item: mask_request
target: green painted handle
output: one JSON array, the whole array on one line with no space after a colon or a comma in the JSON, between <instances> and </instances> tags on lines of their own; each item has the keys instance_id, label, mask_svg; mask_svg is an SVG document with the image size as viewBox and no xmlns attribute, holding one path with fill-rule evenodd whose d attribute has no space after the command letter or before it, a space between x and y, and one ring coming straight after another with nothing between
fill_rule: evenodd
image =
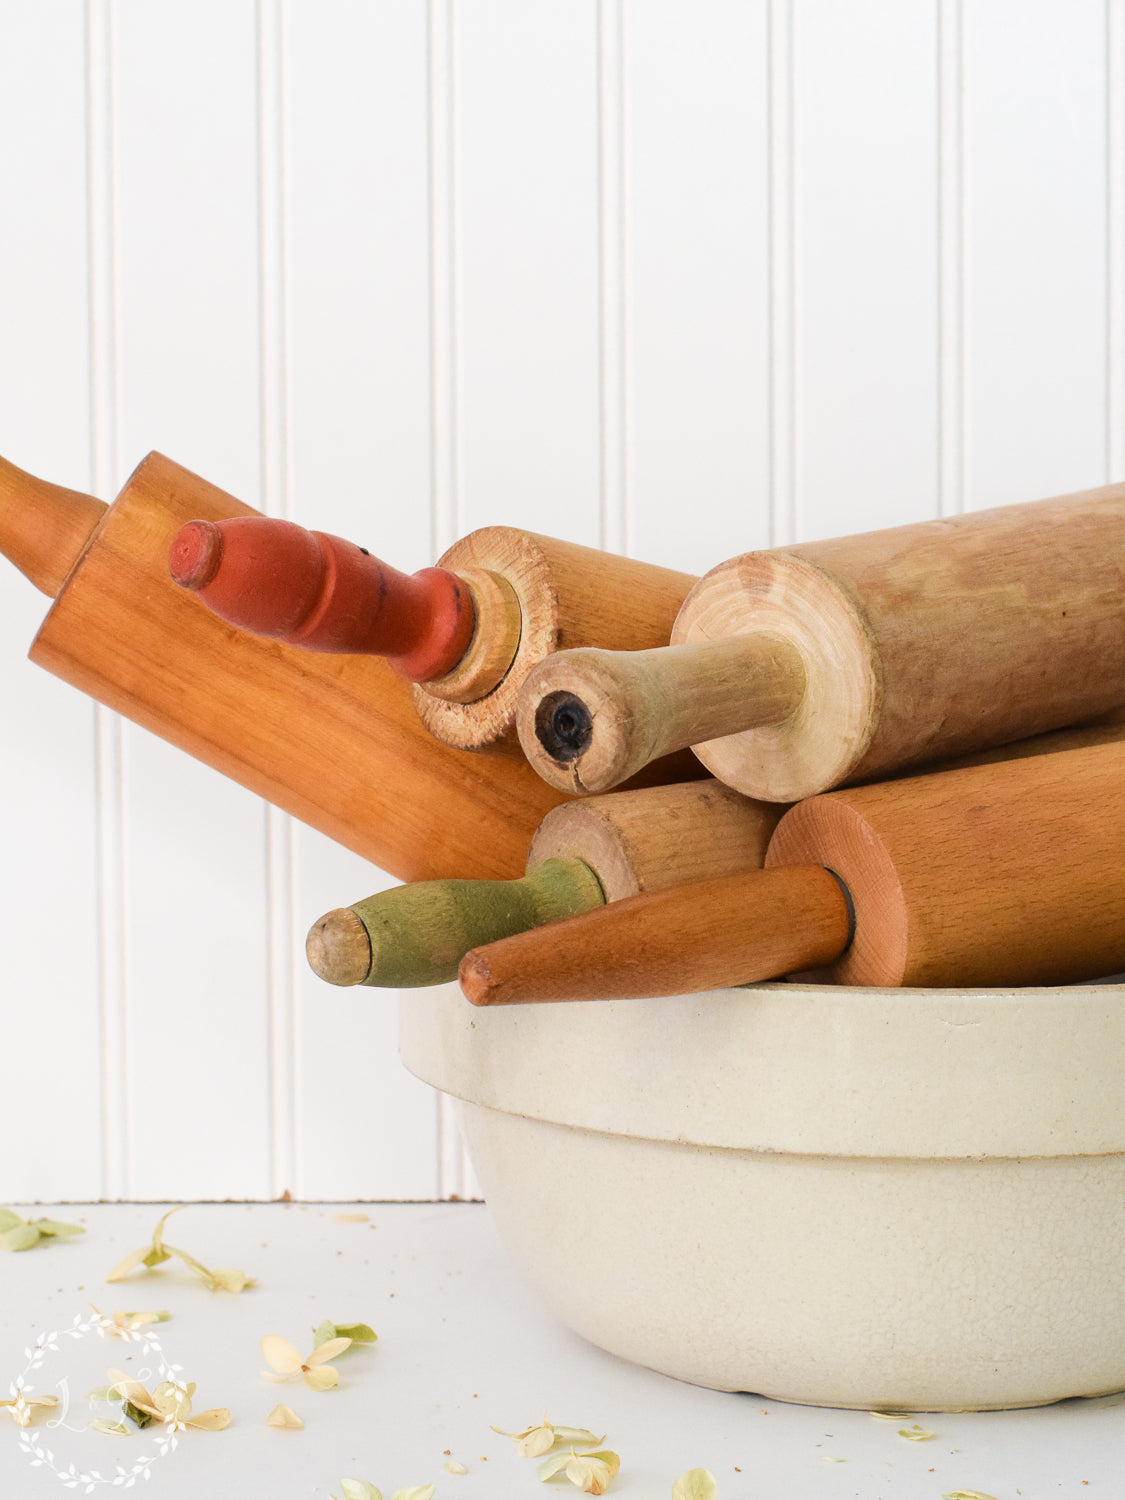
<instances>
[{"instance_id":1,"label":"green painted handle","mask_svg":"<svg viewBox=\"0 0 1125 1500\"><path fill-rule=\"evenodd\" d=\"M351 906L370 938L372 958L368 975L360 981L367 986L401 988L434 985L456 978L460 959L471 949L605 904L603 890L590 867L577 858L554 858L545 861L524 878L506 881L445 880L414 883L386 891Z\"/></svg>"}]
</instances>

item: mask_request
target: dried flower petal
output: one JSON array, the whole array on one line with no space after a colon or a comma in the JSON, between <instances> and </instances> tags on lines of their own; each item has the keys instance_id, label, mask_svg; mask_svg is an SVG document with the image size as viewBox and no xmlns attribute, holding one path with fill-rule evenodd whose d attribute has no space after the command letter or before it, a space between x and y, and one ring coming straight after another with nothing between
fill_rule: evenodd
<instances>
[{"instance_id":1,"label":"dried flower petal","mask_svg":"<svg viewBox=\"0 0 1125 1500\"><path fill-rule=\"evenodd\" d=\"M467 1467L456 1460L448 1459L443 1466L446 1471L452 1474L462 1475L468 1472Z\"/></svg>"},{"instance_id":2,"label":"dried flower petal","mask_svg":"<svg viewBox=\"0 0 1125 1500\"><path fill-rule=\"evenodd\" d=\"M52 1237L68 1237L86 1232L84 1226L65 1223L47 1218L40 1218L33 1221L33 1227L37 1228L41 1235Z\"/></svg>"},{"instance_id":3,"label":"dried flower petal","mask_svg":"<svg viewBox=\"0 0 1125 1500\"><path fill-rule=\"evenodd\" d=\"M341 1213L334 1216L334 1221L338 1223L357 1223L369 1221L369 1215L365 1213Z\"/></svg>"},{"instance_id":4,"label":"dried flower petal","mask_svg":"<svg viewBox=\"0 0 1125 1500\"><path fill-rule=\"evenodd\" d=\"M391 1500L431 1500L435 1493L436 1487L433 1483L425 1486L413 1486L396 1491Z\"/></svg>"},{"instance_id":5,"label":"dried flower petal","mask_svg":"<svg viewBox=\"0 0 1125 1500\"><path fill-rule=\"evenodd\" d=\"M712 1473L704 1468L697 1468L685 1472L675 1481L672 1491L672 1500L714 1500L718 1493L716 1481Z\"/></svg>"},{"instance_id":6,"label":"dried flower petal","mask_svg":"<svg viewBox=\"0 0 1125 1500\"><path fill-rule=\"evenodd\" d=\"M105 1434L118 1435L128 1435L129 1431L123 1423L110 1421L106 1419L94 1419L87 1425L94 1430Z\"/></svg>"},{"instance_id":7,"label":"dried flower petal","mask_svg":"<svg viewBox=\"0 0 1125 1500\"><path fill-rule=\"evenodd\" d=\"M268 1425L277 1429L294 1430L303 1429L304 1424L301 1418L288 1406L284 1404L277 1404L269 1414L266 1420Z\"/></svg>"},{"instance_id":8,"label":"dried flower petal","mask_svg":"<svg viewBox=\"0 0 1125 1500\"><path fill-rule=\"evenodd\" d=\"M365 1323L336 1324L327 1319L314 1329L314 1349L334 1339L343 1337L353 1344L370 1344L377 1341L377 1334Z\"/></svg>"},{"instance_id":9,"label":"dried flower petal","mask_svg":"<svg viewBox=\"0 0 1125 1500\"><path fill-rule=\"evenodd\" d=\"M21 1427L31 1426L38 1409L54 1407L58 1405L58 1398L54 1396L38 1396L25 1394L21 1385L9 1387L18 1393L13 1400L0 1401L0 1408L8 1408L14 1421Z\"/></svg>"},{"instance_id":10,"label":"dried flower petal","mask_svg":"<svg viewBox=\"0 0 1125 1500\"><path fill-rule=\"evenodd\" d=\"M19 1215L15 1213L11 1208L0 1208L0 1234L18 1226L26 1221Z\"/></svg>"},{"instance_id":11,"label":"dried flower petal","mask_svg":"<svg viewBox=\"0 0 1125 1500\"><path fill-rule=\"evenodd\" d=\"M278 1335L269 1335L262 1338L261 1345L263 1356L272 1369L287 1379L296 1376L301 1369L302 1361L298 1350L292 1343Z\"/></svg>"},{"instance_id":12,"label":"dried flower petal","mask_svg":"<svg viewBox=\"0 0 1125 1500\"><path fill-rule=\"evenodd\" d=\"M942 1500L996 1500L993 1496L973 1490L957 1490L943 1494Z\"/></svg>"},{"instance_id":13,"label":"dried flower petal","mask_svg":"<svg viewBox=\"0 0 1125 1500\"><path fill-rule=\"evenodd\" d=\"M918 1423L913 1423L910 1429L898 1429L898 1435L908 1441L919 1442L934 1439L937 1435L936 1431L922 1429Z\"/></svg>"},{"instance_id":14,"label":"dried flower petal","mask_svg":"<svg viewBox=\"0 0 1125 1500\"><path fill-rule=\"evenodd\" d=\"M41 1238L39 1230L29 1223L23 1223L0 1234L0 1250L9 1251L21 1251L29 1249L38 1244Z\"/></svg>"},{"instance_id":15,"label":"dried flower petal","mask_svg":"<svg viewBox=\"0 0 1125 1500\"><path fill-rule=\"evenodd\" d=\"M176 1256L212 1290L240 1292L256 1284L255 1279L238 1270L228 1269L213 1272L183 1249L165 1243L163 1237L164 1227L168 1218L188 1205L180 1204L167 1211L158 1222L153 1232L151 1244L128 1254L107 1276L107 1281L114 1282L122 1280L141 1264L151 1269Z\"/></svg>"},{"instance_id":16,"label":"dried flower petal","mask_svg":"<svg viewBox=\"0 0 1125 1500\"><path fill-rule=\"evenodd\" d=\"M492 1426L491 1430L517 1440L519 1455L527 1457L539 1457L550 1452L557 1442L594 1446L606 1439L604 1434L600 1437L585 1429L563 1426L552 1424L544 1413L541 1424L527 1428L521 1432L509 1432Z\"/></svg>"},{"instance_id":17,"label":"dried flower petal","mask_svg":"<svg viewBox=\"0 0 1125 1500\"><path fill-rule=\"evenodd\" d=\"M579 1455L571 1451L571 1457L565 1469L567 1478L583 1492L595 1495L603 1494L620 1467L620 1460L617 1454L607 1450Z\"/></svg>"},{"instance_id":18,"label":"dried flower petal","mask_svg":"<svg viewBox=\"0 0 1125 1500\"><path fill-rule=\"evenodd\" d=\"M343 1491L343 1500L382 1500L381 1492L373 1485L365 1481L357 1479L341 1479L341 1484Z\"/></svg>"}]
</instances>

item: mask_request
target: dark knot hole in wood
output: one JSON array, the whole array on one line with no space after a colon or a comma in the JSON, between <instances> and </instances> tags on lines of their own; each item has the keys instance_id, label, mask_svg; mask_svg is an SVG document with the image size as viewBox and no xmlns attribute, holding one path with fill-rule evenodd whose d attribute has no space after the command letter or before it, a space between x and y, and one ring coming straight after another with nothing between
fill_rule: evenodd
<instances>
[{"instance_id":1,"label":"dark knot hole in wood","mask_svg":"<svg viewBox=\"0 0 1125 1500\"><path fill-rule=\"evenodd\" d=\"M537 739L549 756L557 762L564 764L572 762L585 753L591 742L593 730L593 718L586 704L572 693L564 691L547 694L536 707L535 728Z\"/></svg>"}]
</instances>

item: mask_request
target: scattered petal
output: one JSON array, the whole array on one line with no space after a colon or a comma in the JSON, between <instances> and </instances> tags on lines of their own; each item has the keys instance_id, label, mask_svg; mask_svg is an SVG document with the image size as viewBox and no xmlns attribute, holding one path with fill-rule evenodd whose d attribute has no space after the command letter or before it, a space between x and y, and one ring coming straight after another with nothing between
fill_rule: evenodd
<instances>
[{"instance_id":1,"label":"scattered petal","mask_svg":"<svg viewBox=\"0 0 1125 1500\"><path fill-rule=\"evenodd\" d=\"M455 1460L449 1458L442 1467L449 1473L460 1475L466 1474L468 1470L466 1466Z\"/></svg>"},{"instance_id":2,"label":"scattered petal","mask_svg":"<svg viewBox=\"0 0 1125 1500\"><path fill-rule=\"evenodd\" d=\"M313 1352L304 1361L305 1366L316 1366L343 1353L350 1345L352 1341L348 1338L335 1338L315 1348Z\"/></svg>"},{"instance_id":3,"label":"scattered petal","mask_svg":"<svg viewBox=\"0 0 1125 1500\"><path fill-rule=\"evenodd\" d=\"M295 1376L300 1372L302 1361L298 1349L291 1343L279 1335L270 1335L262 1338L261 1345L263 1356L272 1369L287 1377Z\"/></svg>"},{"instance_id":4,"label":"scattered petal","mask_svg":"<svg viewBox=\"0 0 1125 1500\"><path fill-rule=\"evenodd\" d=\"M301 1418L288 1406L284 1404L277 1404L267 1418L267 1425L278 1429L293 1430L303 1429L304 1424Z\"/></svg>"},{"instance_id":5,"label":"scattered petal","mask_svg":"<svg viewBox=\"0 0 1125 1500\"><path fill-rule=\"evenodd\" d=\"M26 1221L11 1209L6 1207L0 1209L0 1234L16 1227Z\"/></svg>"},{"instance_id":6,"label":"scattered petal","mask_svg":"<svg viewBox=\"0 0 1125 1500\"><path fill-rule=\"evenodd\" d=\"M0 1250L9 1251L21 1251L29 1249L38 1244L41 1238L39 1229L29 1223L23 1223L0 1234Z\"/></svg>"},{"instance_id":7,"label":"scattered petal","mask_svg":"<svg viewBox=\"0 0 1125 1500\"><path fill-rule=\"evenodd\" d=\"M176 1256L212 1290L239 1292L255 1284L255 1280L239 1270L228 1269L213 1272L183 1249L165 1243L163 1237L164 1227L169 1217L188 1205L180 1204L167 1211L158 1222L153 1232L151 1244L129 1254L110 1272L106 1279L111 1282L122 1280L141 1264L151 1269Z\"/></svg>"},{"instance_id":8,"label":"scattered petal","mask_svg":"<svg viewBox=\"0 0 1125 1500\"><path fill-rule=\"evenodd\" d=\"M338 1372L334 1367L326 1365L310 1367L306 1365L303 1369L304 1382L311 1390L324 1391L336 1388L339 1382Z\"/></svg>"},{"instance_id":9,"label":"scattered petal","mask_svg":"<svg viewBox=\"0 0 1125 1500\"><path fill-rule=\"evenodd\" d=\"M568 1480L583 1492L595 1495L602 1495L620 1468L620 1460L617 1454L607 1450L579 1455L572 1451L565 1470Z\"/></svg>"},{"instance_id":10,"label":"scattered petal","mask_svg":"<svg viewBox=\"0 0 1125 1500\"><path fill-rule=\"evenodd\" d=\"M114 1267L106 1278L107 1282L116 1282L122 1280L135 1268L145 1262L146 1258L151 1252L151 1247L147 1246L132 1252Z\"/></svg>"},{"instance_id":11,"label":"scattered petal","mask_svg":"<svg viewBox=\"0 0 1125 1500\"><path fill-rule=\"evenodd\" d=\"M369 1221L369 1215L365 1213L342 1213L334 1216L334 1221L338 1223L357 1223Z\"/></svg>"},{"instance_id":12,"label":"scattered petal","mask_svg":"<svg viewBox=\"0 0 1125 1500\"><path fill-rule=\"evenodd\" d=\"M391 1500L431 1500L435 1493L436 1487L433 1483L425 1486L413 1486L396 1491Z\"/></svg>"},{"instance_id":13,"label":"scattered petal","mask_svg":"<svg viewBox=\"0 0 1125 1500\"><path fill-rule=\"evenodd\" d=\"M918 1442L930 1440L937 1436L936 1431L922 1429L919 1424L915 1423L908 1429L898 1429L898 1435L909 1441Z\"/></svg>"},{"instance_id":14,"label":"scattered petal","mask_svg":"<svg viewBox=\"0 0 1125 1500\"><path fill-rule=\"evenodd\" d=\"M363 1480L355 1479L341 1479L341 1484L343 1491L343 1500L382 1500L382 1494L375 1486Z\"/></svg>"},{"instance_id":15,"label":"scattered petal","mask_svg":"<svg viewBox=\"0 0 1125 1500\"><path fill-rule=\"evenodd\" d=\"M69 1224L47 1218L41 1218L33 1221L33 1227L37 1228L42 1235L53 1237L65 1237L85 1233L84 1226Z\"/></svg>"},{"instance_id":16,"label":"scattered petal","mask_svg":"<svg viewBox=\"0 0 1125 1500\"><path fill-rule=\"evenodd\" d=\"M943 1494L942 1500L996 1500L993 1496L973 1490L957 1490Z\"/></svg>"},{"instance_id":17,"label":"scattered petal","mask_svg":"<svg viewBox=\"0 0 1125 1500\"><path fill-rule=\"evenodd\" d=\"M697 1468L685 1472L675 1481L672 1491L672 1500L714 1500L718 1493L716 1480L711 1472L704 1468Z\"/></svg>"},{"instance_id":18,"label":"scattered petal","mask_svg":"<svg viewBox=\"0 0 1125 1500\"><path fill-rule=\"evenodd\" d=\"M129 1435L129 1430L122 1423L110 1421L106 1419L94 1419L87 1425L94 1430L105 1434L118 1435Z\"/></svg>"},{"instance_id":19,"label":"scattered petal","mask_svg":"<svg viewBox=\"0 0 1125 1500\"><path fill-rule=\"evenodd\" d=\"M604 1434L600 1437L589 1430L551 1424L544 1413L541 1424L525 1429L521 1432L509 1432L492 1426L491 1430L516 1440L521 1457L540 1457L550 1452L557 1442L566 1442L572 1445L594 1446L605 1440Z\"/></svg>"}]
</instances>

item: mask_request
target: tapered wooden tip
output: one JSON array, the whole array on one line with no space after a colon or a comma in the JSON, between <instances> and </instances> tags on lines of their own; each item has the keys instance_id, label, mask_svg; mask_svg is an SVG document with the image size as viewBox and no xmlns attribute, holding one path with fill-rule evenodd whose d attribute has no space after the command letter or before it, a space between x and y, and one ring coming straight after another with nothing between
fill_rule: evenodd
<instances>
[{"instance_id":1,"label":"tapered wooden tip","mask_svg":"<svg viewBox=\"0 0 1125 1500\"><path fill-rule=\"evenodd\" d=\"M38 479L0 458L0 550L37 588L54 599L108 509L105 503L94 497Z\"/></svg>"},{"instance_id":2,"label":"tapered wooden tip","mask_svg":"<svg viewBox=\"0 0 1125 1500\"><path fill-rule=\"evenodd\" d=\"M447 676L462 660L473 636L475 619L471 591L457 575L442 569L425 569L414 575L403 575L356 544L285 521L262 517L237 517L218 522L192 521L179 530L170 547L169 568L174 580L197 594L216 614L245 630L322 652L382 655L405 677L420 683Z\"/></svg>"},{"instance_id":3,"label":"tapered wooden tip","mask_svg":"<svg viewBox=\"0 0 1125 1500\"><path fill-rule=\"evenodd\" d=\"M349 907L328 912L311 927L306 940L306 955L311 968L322 979L337 986L353 986L362 984L369 974L372 963L372 951L369 936L359 917Z\"/></svg>"}]
</instances>

